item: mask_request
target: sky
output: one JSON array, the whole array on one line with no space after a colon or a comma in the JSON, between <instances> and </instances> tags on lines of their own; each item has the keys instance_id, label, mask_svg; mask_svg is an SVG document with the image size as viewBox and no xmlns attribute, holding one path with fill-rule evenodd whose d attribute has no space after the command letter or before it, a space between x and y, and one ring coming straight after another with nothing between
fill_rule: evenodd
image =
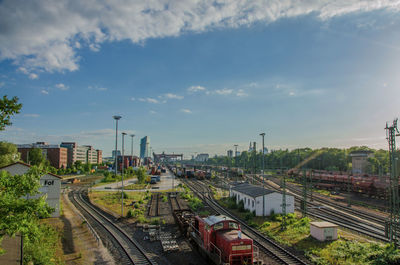
<instances>
[{"instance_id":1,"label":"sky","mask_svg":"<svg viewBox=\"0 0 400 265\"><path fill-rule=\"evenodd\" d=\"M138 155L140 137L149 136L152 149L156 152L181 153L190 156L196 153L224 154L237 143L239 151L247 150L250 141L256 141L261 150L261 133L266 132L265 145L270 149L366 146L388 149L384 125L399 116L400 96L400 1L372 0L314 0L306 1L284 0L179 1L75 0L42 1L2 0L0 4L0 89L3 95L18 97L23 106L21 112L12 118L13 125L0 133L0 140L20 144L44 141L57 145L63 141L74 141L103 150L105 156L109 156L115 147L115 122L112 115L122 115L119 125L119 150L122 131L134 135L134 153ZM126 139L126 151L130 153L131 138Z\"/></svg>"}]
</instances>

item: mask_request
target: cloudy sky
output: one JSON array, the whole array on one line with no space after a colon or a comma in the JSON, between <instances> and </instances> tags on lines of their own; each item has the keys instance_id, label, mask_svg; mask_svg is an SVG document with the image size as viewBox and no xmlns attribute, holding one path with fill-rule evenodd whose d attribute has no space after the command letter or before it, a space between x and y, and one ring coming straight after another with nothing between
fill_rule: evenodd
<instances>
[{"instance_id":1,"label":"cloudy sky","mask_svg":"<svg viewBox=\"0 0 400 265\"><path fill-rule=\"evenodd\" d=\"M121 114L120 130L135 134L135 153L138 153L138 139L146 135L150 136L153 149L157 152L184 152L187 156L201 151L221 155L238 143L240 150L247 149L250 141L262 142L259 133L266 132L266 145L270 148L325 147L347 147L355 145L366 145L376 148L386 148L384 125L399 115L400 92L400 0L312 0L306 1L284 0L171 1L75 0L42 1L2 0L0 4L0 89L4 95L19 97L23 107L22 112L13 118L13 125L0 134L1 139L16 143L76 141L81 144L91 144L110 155L114 145L115 124L112 115Z\"/></svg>"}]
</instances>

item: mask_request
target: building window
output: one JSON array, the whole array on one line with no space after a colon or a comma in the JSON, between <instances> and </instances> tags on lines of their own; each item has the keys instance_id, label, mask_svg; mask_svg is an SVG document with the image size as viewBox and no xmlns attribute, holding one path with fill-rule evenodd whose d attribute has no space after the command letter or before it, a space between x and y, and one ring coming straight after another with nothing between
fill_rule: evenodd
<instances>
[{"instance_id":1,"label":"building window","mask_svg":"<svg viewBox=\"0 0 400 265\"><path fill-rule=\"evenodd\" d=\"M252 200L252 207L254 207L254 200Z\"/></svg>"}]
</instances>

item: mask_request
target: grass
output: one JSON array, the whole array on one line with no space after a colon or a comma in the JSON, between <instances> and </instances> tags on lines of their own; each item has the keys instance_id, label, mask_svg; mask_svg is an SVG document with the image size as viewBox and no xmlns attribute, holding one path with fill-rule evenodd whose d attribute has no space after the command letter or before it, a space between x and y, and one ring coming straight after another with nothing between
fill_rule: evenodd
<instances>
[{"instance_id":1,"label":"grass","mask_svg":"<svg viewBox=\"0 0 400 265\"><path fill-rule=\"evenodd\" d=\"M247 221L250 226L256 228L268 237L284 245L293 247L304 252L306 257L316 264L322 265L335 264L351 265L356 264L400 264L400 251L391 245L386 244L356 241L351 235L344 237L338 229L339 239L334 241L321 242L311 237L309 226L310 219L306 217L302 218L296 213L286 215L286 221L287 225L285 230L282 230L282 215L277 215L273 214L268 217L256 217L251 213L243 209L240 205L236 205L232 199L228 198L219 199L220 204L225 207L230 209L233 214Z\"/></svg>"},{"instance_id":2,"label":"grass","mask_svg":"<svg viewBox=\"0 0 400 265\"><path fill-rule=\"evenodd\" d=\"M124 217L131 218L135 221L142 223L147 223L150 221L145 217L147 209L147 204L151 196L149 192L124 192ZM119 215L121 214L121 193L119 192L92 191L89 196L90 196L91 201L98 204L116 214Z\"/></svg>"},{"instance_id":3,"label":"grass","mask_svg":"<svg viewBox=\"0 0 400 265\"><path fill-rule=\"evenodd\" d=\"M120 175L116 176L117 177L112 176L107 178L103 178L100 182L95 184L93 187L101 186L107 184L121 181L122 179ZM124 181L136 178L136 176L132 176L126 177L125 175L124 180Z\"/></svg>"},{"instance_id":4,"label":"grass","mask_svg":"<svg viewBox=\"0 0 400 265\"><path fill-rule=\"evenodd\" d=\"M124 189L129 190L138 190L147 189L149 185L150 184L140 184L134 183L136 184L133 184L125 186L124 185Z\"/></svg>"}]
</instances>

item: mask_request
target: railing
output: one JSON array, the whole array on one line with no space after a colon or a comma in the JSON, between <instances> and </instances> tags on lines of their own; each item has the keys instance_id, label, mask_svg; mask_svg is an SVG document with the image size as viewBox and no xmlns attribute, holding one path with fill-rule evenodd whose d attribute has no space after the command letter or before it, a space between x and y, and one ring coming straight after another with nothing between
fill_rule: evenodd
<instances>
[{"instance_id":1,"label":"railing","mask_svg":"<svg viewBox=\"0 0 400 265\"><path fill-rule=\"evenodd\" d=\"M214 248L212 249L216 249L219 253L218 258L219 256L219 264L221 264L221 250L211 242L208 243L212 245L211 246Z\"/></svg>"}]
</instances>

